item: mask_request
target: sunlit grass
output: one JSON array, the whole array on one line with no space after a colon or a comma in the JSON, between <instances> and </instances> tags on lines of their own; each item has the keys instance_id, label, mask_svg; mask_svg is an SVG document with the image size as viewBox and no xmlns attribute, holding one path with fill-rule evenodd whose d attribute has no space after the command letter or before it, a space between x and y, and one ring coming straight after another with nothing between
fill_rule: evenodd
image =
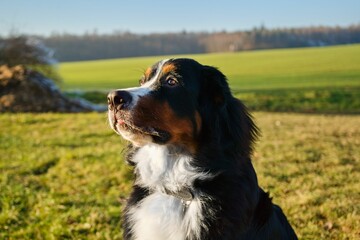
<instances>
[{"instance_id":1,"label":"sunlit grass","mask_svg":"<svg viewBox=\"0 0 360 240\"><path fill-rule=\"evenodd\" d=\"M105 114L0 114L0 239L121 239L121 211L132 184L131 168L124 164L122 150L126 144L108 126ZM262 136L257 144L253 162L257 171L260 185L270 192L274 202L281 206L301 239L358 239L360 221L359 206L360 172L360 141L360 116L332 116L289 114L255 113L255 119L262 131Z\"/></svg>"},{"instance_id":2,"label":"sunlit grass","mask_svg":"<svg viewBox=\"0 0 360 240\"><path fill-rule=\"evenodd\" d=\"M191 57L202 63L218 67L228 78L232 91L253 110L262 111L308 112L329 113L360 113L360 45L350 45L333 47L269 50L233 53L204 54L180 56L165 56L119 59L64 63L60 65L61 74L64 78L63 90L79 89L92 92L82 93L84 97L91 101L106 103L106 92L110 89L138 86L138 80L146 68L163 58L176 57Z\"/></svg>"},{"instance_id":3,"label":"sunlit grass","mask_svg":"<svg viewBox=\"0 0 360 240\"><path fill-rule=\"evenodd\" d=\"M62 63L60 66L60 72L64 79L63 89L85 89L90 90L109 89L127 87L136 85L143 72L147 67L164 58L175 57L190 57L202 63L218 67L228 78L233 91L247 90L282 89L286 88L343 87L360 86L360 45L350 45L348 46L341 46L318 48L284 49L280 50L269 50L245 52L189 55L167 56L147 57L91 61Z\"/></svg>"}]
</instances>

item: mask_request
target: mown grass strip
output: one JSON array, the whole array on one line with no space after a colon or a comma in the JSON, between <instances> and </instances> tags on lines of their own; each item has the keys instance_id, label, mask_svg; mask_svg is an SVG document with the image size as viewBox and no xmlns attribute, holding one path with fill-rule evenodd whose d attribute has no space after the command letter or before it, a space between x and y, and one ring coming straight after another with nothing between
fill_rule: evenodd
<instances>
[{"instance_id":1,"label":"mown grass strip","mask_svg":"<svg viewBox=\"0 0 360 240\"><path fill-rule=\"evenodd\" d=\"M288 112L311 113L328 113L332 114L336 113L347 114L360 114L360 87L342 87L340 88L301 88L297 89L247 90L237 90L233 91L234 95L245 103L250 110L257 111ZM106 104L107 91L86 91L84 92L69 92L66 94L70 97L81 97L98 104Z\"/></svg>"}]
</instances>

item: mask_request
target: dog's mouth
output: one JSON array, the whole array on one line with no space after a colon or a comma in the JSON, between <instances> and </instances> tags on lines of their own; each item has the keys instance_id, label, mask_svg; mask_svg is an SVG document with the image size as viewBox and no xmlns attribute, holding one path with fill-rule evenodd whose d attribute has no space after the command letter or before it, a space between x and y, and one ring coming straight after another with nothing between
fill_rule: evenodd
<instances>
[{"instance_id":1,"label":"dog's mouth","mask_svg":"<svg viewBox=\"0 0 360 240\"><path fill-rule=\"evenodd\" d=\"M112 127L118 134L122 135L123 132L129 133L133 135L146 135L152 137L155 141L156 142L161 143L165 143L170 139L170 135L168 132L149 126L140 126L136 124L125 116L125 115L120 117L120 116L115 113L113 114L112 123Z\"/></svg>"},{"instance_id":2,"label":"dog's mouth","mask_svg":"<svg viewBox=\"0 0 360 240\"><path fill-rule=\"evenodd\" d=\"M152 127L143 127L137 126L132 123L129 122L122 119L116 119L114 123L115 130L116 129L123 130L129 132L136 134L136 133L148 135L155 136L159 137L161 133L154 128Z\"/></svg>"}]
</instances>

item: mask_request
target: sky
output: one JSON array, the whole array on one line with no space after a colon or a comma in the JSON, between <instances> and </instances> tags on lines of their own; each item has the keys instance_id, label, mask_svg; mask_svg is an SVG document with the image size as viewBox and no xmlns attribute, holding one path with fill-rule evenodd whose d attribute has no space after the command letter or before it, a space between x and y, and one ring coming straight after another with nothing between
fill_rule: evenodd
<instances>
[{"instance_id":1,"label":"sky","mask_svg":"<svg viewBox=\"0 0 360 240\"><path fill-rule=\"evenodd\" d=\"M86 32L111 33L115 31L129 31L135 33L156 33L187 31L225 31L247 30L263 25L269 28L300 27L305 26L347 26L353 24L360 24L360 0L231 0L180 0L176 1L154 0L148 1L138 0L13 0L0 0L1 11L0 18L0 35L5 36L11 33L20 33L46 35L54 33L65 33L82 34Z\"/></svg>"}]
</instances>

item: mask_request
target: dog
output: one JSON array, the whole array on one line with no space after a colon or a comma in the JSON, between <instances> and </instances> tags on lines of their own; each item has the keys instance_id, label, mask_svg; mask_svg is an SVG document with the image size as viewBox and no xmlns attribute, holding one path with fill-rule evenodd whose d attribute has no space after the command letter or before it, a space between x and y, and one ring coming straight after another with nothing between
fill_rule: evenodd
<instances>
[{"instance_id":1,"label":"dog","mask_svg":"<svg viewBox=\"0 0 360 240\"><path fill-rule=\"evenodd\" d=\"M180 58L162 60L146 70L138 87L114 90L108 94L108 117L111 128L118 134L130 142L126 158L128 163L134 166L135 178L134 185L123 214L124 239L148 240L249 239L297 239L296 235L280 207L274 204L268 194L259 187L256 174L251 161L253 146L259 132L244 104L232 95L225 76L215 67L203 65L192 59Z\"/></svg>"}]
</instances>

